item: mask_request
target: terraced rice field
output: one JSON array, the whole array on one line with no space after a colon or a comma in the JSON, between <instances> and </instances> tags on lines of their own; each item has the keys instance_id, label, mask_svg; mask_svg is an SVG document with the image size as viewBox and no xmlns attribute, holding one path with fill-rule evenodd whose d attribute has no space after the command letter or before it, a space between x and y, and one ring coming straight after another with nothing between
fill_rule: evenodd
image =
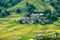
<instances>
[{"instance_id":1,"label":"terraced rice field","mask_svg":"<svg viewBox=\"0 0 60 40\"><path fill-rule=\"evenodd\" d=\"M16 20L16 19L21 19L19 17L21 17L21 16L18 15L18 14L15 14L13 13L12 15L9 16L12 16L12 18L11 17L7 17L7 18L0 18L0 39L4 40L3 39L6 39L6 40L15 40L15 38L12 37L23 37L21 38L22 40L29 40L29 38L32 38L34 35L37 35L37 34L41 33L41 34L44 34L44 35L50 35L50 34L54 34L56 32L60 33L60 26L59 26L60 24L59 25L58 24L60 22L60 17L58 21L55 22L53 24L41 25L41 24L20 24L20 23L16 23L14 20ZM12 15L14 15L13 17ZM16 38L18 40L18 38ZM17 15L15 16L15 15ZM18 16L20 16L18 17ZM25 39L25 38L27 38ZM56 23L57 23L57 24ZM19 38L20 39L20 38Z\"/></svg>"},{"instance_id":2,"label":"terraced rice field","mask_svg":"<svg viewBox=\"0 0 60 40\"><path fill-rule=\"evenodd\" d=\"M16 12L11 13L11 15L7 17L1 18L0 19L0 40L28 40L33 37L33 36L38 34L49 35L53 35L55 32L60 33L60 16L57 21L56 21L52 24L40 25L42 24L21 24L16 22L15 20L20 20L23 16L24 15L27 13L25 9L26 8L26 4L25 6L26 2L28 2L34 5L37 9L38 10L42 9L43 10L50 9L51 10L55 10L51 5L46 3L46 4L43 5L42 1L41 3L40 0L35 1L37 0L23 0L23 1L19 3L13 7L7 9L7 10L12 11L15 9L20 8L21 8L23 12L19 14L15 13Z\"/></svg>"}]
</instances>

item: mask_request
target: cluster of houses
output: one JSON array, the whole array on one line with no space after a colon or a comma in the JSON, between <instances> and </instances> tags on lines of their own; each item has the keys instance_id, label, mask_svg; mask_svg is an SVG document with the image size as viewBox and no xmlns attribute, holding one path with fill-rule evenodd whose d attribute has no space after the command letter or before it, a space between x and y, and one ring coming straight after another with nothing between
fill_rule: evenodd
<instances>
[{"instance_id":1,"label":"cluster of houses","mask_svg":"<svg viewBox=\"0 0 60 40\"><path fill-rule=\"evenodd\" d=\"M33 24L41 22L43 25L45 23L46 17L45 18L44 14L40 13L42 14L31 14L30 17L23 17L22 20L23 20L22 23L26 23Z\"/></svg>"},{"instance_id":2,"label":"cluster of houses","mask_svg":"<svg viewBox=\"0 0 60 40\"><path fill-rule=\"evenodd\" d=\"M59 40L59 36L60 36L58 33L56 33L53 35L43 36L43 34L39 34L32 37L33 40L35 39L38 40Z\"/></svg>"},{"instance_id":3,"label":"cluster of houses","mask_svg":"<svg viewBox=\"0 0 60 40\"><path fill-rule=\"evenodd\" d=\"M31 16L22 17L21 21L20 22L24 24L27 24L25 23L30 24L37 24L38 23L45 24L47 19L46 16L43 11L34 11L34 12L29 15Z\"/></svg>"},{"instance_id":4,"label":"cluster of houses","mask_svg":"<svg viewBox=\"0 0 60 40\"><path fill-rule=\"evenodd\" d=\"M43 10L33 10L35 11L30 14L23 17L22 18L22 19L18 21L22 24L35 24L39 23L42 24L46 24L46 21L49 19L45 16L47 15L51 15L49 16L52 17L53 19L55 18L53 18L54 14L55 11L51 11L50 9L50 13L45 14L45 11ZM55 1L53 0L42 0L46 2L47 1ZM60 13L56 14L59 16L60 16ZM57 2L58 2L58 0L54 0ZM60 2L60 1L59 0L59 2ZM59 12L60 12L60 11L59 10Z\"/></svg>"},{"instance_id":5,"label":"cluster of houses","mask_svg":"<svg viewBox=\"0 0 60 40\"><path fill-rule=\"evenodd\" d=\"M51 11L51 13L47 13L46 15L44 10L40 11L35 10L35 11L27 16L22 17L22 18L19 22L22 24L45 24L52 21L55 22L52 20L56 20L57 19L53 16L57 15L53 13L56 11ZM48 18L49 15L50 18ZM47 15L48 15L48 16L47 17ZM50 21L49 22L49 20L50 20Z\"/></svg>"}]
</instances>

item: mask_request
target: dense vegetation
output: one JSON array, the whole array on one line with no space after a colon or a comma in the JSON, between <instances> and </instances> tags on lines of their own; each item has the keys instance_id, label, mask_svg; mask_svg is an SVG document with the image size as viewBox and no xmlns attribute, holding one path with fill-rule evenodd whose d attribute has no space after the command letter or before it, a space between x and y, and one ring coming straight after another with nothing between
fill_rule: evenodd
<instances>
[{"instance_id":1,"label":"dense vegetation","mask_svg":"<svg viewBox=\"0 0 60 40\"><path fill-rule=\"evenodd\" d=\"M56 2L52 2L50 3L56 10L58 12L58 16L60 16L60 1Z\"/></svg>"},{"instance_id":2,"label":"dense vegetation","mask_svg":"<svg viewBox=\"0 0 60 40\"><path fill-rule=\"evenodd\" d=\"M23 0L0 0L0 6L4 7L5 8L11 7L18 4L18 3L22 1Z\"/></svg>"},{"instance_id":3,"label":"dense vegetation","mask_svg":"<svg viewBox=\"0 0 60 40\"><path fill-rule=\"evenodd\" d=\"M22 1L23 0L0 0L0 8L1 6L0 11L0 18L5 17L6 17L11 14L10 12L12 11L8 11L7 8L10 8L16 5ZM19 13L21 12L20 9L16 9L16 12ZM15 10L14 9L14 11L15 11Z\"/></svg>"},{"instance_id":4,"label":"dense vegetation","mask_svg":"<svg viewBox=\"0 0 60 40\"><path fill-rule=\"evenodd\" d=\"M59 16L60 12L59 9L60 11L60 6L58 6L56 2L55 1L55 0L52 2L51 0L46 2L47 1L41 0L43 1L39 0L0 0L0 40L28 40L32 38L34 36L38 34L42 34L43 35L43 39L40 39L43 40L57 40L54 35L57 31L58 35L58 40L60 40L60 14ZM41 22L39 25L38 21L32 20L37 23L35 24L27 24L29 23L22 24L21 20L22 22L21 18L22 20L22 17L30 17L31 14L37 14L41 11L43 11L43 13L47 19L45 22L47 22L45 24L47 25L41 25ZM36 17L34 17L38 20L37 18L40 18L38 16ZM60 0L59 0L58 4L60 4ZM40 40L38 37L38 39L34 38L34 39L38 40L39 39ZM43 21L42 19L41 21Z\"/></svg>"}]
</instances>

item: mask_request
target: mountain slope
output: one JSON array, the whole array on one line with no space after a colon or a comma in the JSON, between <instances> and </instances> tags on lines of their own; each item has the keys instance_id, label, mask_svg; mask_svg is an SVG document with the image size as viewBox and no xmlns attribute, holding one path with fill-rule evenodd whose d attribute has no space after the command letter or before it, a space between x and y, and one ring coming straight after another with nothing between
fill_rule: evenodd
<instances>
[{"instance_id":1,"label":"mountain slope","mask_svg":"<svg viewBox=\"0 0 60 40\"><path fill-rule=\"evenodd\" d=\"M44 10L53 8L51 9L55 10L54 9L51 5L47 3L47 6L45 3L45 5L38 0L37 1L35 0L23 0L23 1L19 3L13 7L8 9L9 10L13 10L17 8L26 8L26 3L28 2L34 5L38 10L43 9Z\"/></svg>"},{"instance_id":2,"label":"mountain slope","mask_svg":"<svg viewBox=\"0 0 60 40\"><path fill-rule=\"evenodd\" d=\"M8 16L3 18L0 18L0 40L5 40L3 39L7 40L28 40L34 36L35 35L36 35L40 33L44 35L52 35L56 32L60 33L60 28L59 30L60 26L59 27L60 24L60 17L58 18L59 20L58 20L52 24L43 25L39 24L30 24L32 25L28 24L21 24L16 22L15 20L19 20L28 12L25 11L27 7L26 6L27 1L28 2L34 5L37 9L38 10L47 10L45 9L56 10L48 3L44 3L40 1L42 0L24 0L22 1L16 5L12 7L6 9L11 12L11 15ZM22 12L18 14L14 11L18 8L19 8L24 12ZM19 38L16 38L17 37ZM21 38L22 39L20 39L20 38Z\"/></svg>"}]
</instances>

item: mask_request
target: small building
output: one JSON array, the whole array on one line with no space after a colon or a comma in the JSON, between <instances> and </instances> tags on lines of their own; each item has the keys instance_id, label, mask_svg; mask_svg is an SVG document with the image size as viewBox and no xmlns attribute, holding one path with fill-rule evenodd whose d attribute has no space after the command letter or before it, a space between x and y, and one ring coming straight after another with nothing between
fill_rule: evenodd
<instances>
[{"instance_id":1,"label":"small building","mask_svg":"<svg viewBox=\"0 0 60 40\"><path fill-rule=\"evenodd\" d=\"M35 12L31 14L30 17L22 17L22 21L23 23L34 24L38 23L45 24L45 18L46 20L44 13L42 12Z\"/></svg>"},{"instance_id":2,"label":"small building","mask_svg":"<svg viewBox=\"0 0 60 40\"><path fill-rule=\"evenodd\" d=\"M38 34L38 35L33 36L33 38L39 40L37 39L42 40L43 39L43 35L42 34Z\"/></svg>"},{"instance_id":3,"label":"small building","mask_svg":"<svg viewBox=\"0 0 60 40\"><path fill-rule=\"evenodd\" d=\"M31 20L33 18L35 18L40 15L38 14L31 14L30 16Z\"/></svg>"},{"instance_id":4,"label":"small building","mask_svg":"<svg viewBox=\"0 0 60 40\"><path fill-rule=\"evenodd\" d=\"M24 23L28 23L30 19L28 18L30 17L22 17L22 22Z\"/></svg>"},{"instance_id":5,"label":"small building","mask_svg":"<svg viewBox=\"0 0 60 40\"><path fill-rule=\"evenodd\" d=\"M33 39L28 39L31 40L35 40Z\"/></svg>"}]
</instances>

